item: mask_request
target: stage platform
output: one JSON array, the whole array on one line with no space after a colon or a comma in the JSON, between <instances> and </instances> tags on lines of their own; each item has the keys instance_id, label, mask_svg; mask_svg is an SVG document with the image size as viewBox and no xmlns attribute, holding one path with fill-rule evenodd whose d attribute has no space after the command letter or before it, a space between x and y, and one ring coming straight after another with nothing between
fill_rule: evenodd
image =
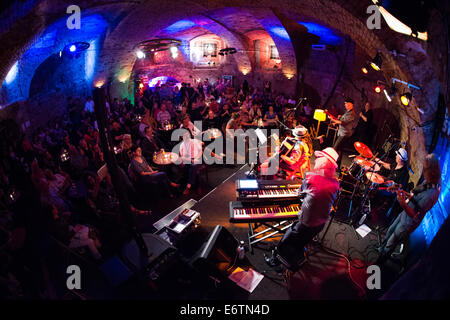
<instances>
[{"instance_id":1,"label":"stage platform","mask_svg":"<svg viewBox=\"0 0 450 320\"><path fill-rule=\"evenodd\" d=\"M319 243L313 243L309 249L308 261L297 273L293 274L287 280L264 263L264 253L269 253L282 237L281 233L271 239L258 243L254 248L254 253L247 252L246 256L252 268L266 276L250 295L239 288L240 292L239 297L252 300L269 299L339 299L343 298L356 299L363 297L365 292L367 274L366 267L374 262L378 257L377 249L379 241L379 235L377 231L373 230L364 237L356 233L354 227L334 219L326 235L323 239L324 230L318 235ZM210 232L218 225L225 227L236 239L247 242L249 228L248 223L229 223L229 201L236 201L236 193L235 184L236 180L245 178L245 172L250 169L245 165L199 200L188 204L192 209L201 213L201 227L195 231L196 235L182 242L179 248L181 253L188 259L198 250ZM164 221L171 221L170 214L154 224L155 229L159 229L164 225ZM237 297L222 297L232 299Z\"/></svg>"}]
</instances>

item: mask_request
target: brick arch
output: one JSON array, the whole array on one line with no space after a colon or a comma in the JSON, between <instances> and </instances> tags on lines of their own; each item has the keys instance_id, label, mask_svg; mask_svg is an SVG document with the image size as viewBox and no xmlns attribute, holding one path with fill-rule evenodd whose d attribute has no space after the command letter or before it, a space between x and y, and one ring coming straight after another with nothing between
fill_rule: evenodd
<instances>
[{"instance_id":1,"label":"brick arch","mask_svg":"<svg viewBox=\"0 0 450 320\"><path fill-rule=\"evenodd\" d=\"M225 7L237 7L252 11L258 9L267 9L275 6L282 12L289 16L299 15L311 17L326 24L332 28L346 34L370 56L374 56L377 51L381 51L383 58L383 73L386 79L398 77L408 81L412 78L403 71L388 51L378 36L382 34L368 30L364 22L364 13L352 14L341 5L339 0L280 0L275 3L271 0L230 0L225 2L221 0L171 1L161 1L152 0L139 2L119 3L103 8L112 12L123 14L109 31L105 39L103 48L98 59L96 78L112 79L112 87L118 84L117 77L130 75L135 59L133 52L135 44L156 34L160 28L181 19L204 14ZM9 68L14 62L14 58L32 43L34 37L40 34L48 22L42 18L42 13L37 9L19 22L29 21L25 25L34 31L19 41L17 45L10 47L7 51L0 54L3 67L0 68L1 78L4 79ZM407 114L402 112L399 117L402 125L402 138L414 140L416 146L411 158L417 172L421 171L417 165L426 153L423 133L413 119L420 119L420 115L415 108L410 108ZM44 2L48 12L60 12L64 17L66 3L62 4L56 0L48 0ZM80 1L80 7L89 8L89 1ZM6 35L11 37L21 32L16 30ZM99 0L100 4L111 3L107 0ZM412 107L417 103L413 100Z\"/></svg>"}]
</instances>

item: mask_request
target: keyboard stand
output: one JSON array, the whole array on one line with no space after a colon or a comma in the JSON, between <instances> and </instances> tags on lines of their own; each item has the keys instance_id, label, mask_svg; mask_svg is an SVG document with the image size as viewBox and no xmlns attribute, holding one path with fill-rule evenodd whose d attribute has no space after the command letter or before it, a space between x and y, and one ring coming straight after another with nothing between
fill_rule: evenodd
<instances>
[{"instance_id":1,"label":"keyboard stand","mask_svg":"<svg viewBox=\"0 0 450 320\"><path fill-rule=\"evenodd\" d=\"M250 222L249 224L248 239L249 249L252 254L254 253L253 249L253 245L259 242L272 237L279 233L284 233L286 229L287 229L294 223L287 220L285 220L278 223L274 222L259 222ZM262 226L266 226L263 230L256 233L253 232Z\"/></svg>"}]
</instances>

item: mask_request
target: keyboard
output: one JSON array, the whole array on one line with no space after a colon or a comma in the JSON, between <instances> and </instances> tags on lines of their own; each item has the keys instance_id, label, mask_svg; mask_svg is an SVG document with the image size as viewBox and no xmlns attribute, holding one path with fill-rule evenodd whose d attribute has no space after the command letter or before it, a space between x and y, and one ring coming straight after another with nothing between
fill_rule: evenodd
<instances>
[{"instance_id":1,"label":"keyboard","mask_svg":"<svg viewBox=\"0 0 450 320\"><path fill-rule=\"evenodd\" d=\"M265 205L256 206L243 203L239 201L234 201L230 203L229 207L230 213L230 222L238 223L239 222L247 222L270 221L274 221L293 220L297 219L300 209L300 204L285 204L285 203Z\"/></svg>"}]
</instances>

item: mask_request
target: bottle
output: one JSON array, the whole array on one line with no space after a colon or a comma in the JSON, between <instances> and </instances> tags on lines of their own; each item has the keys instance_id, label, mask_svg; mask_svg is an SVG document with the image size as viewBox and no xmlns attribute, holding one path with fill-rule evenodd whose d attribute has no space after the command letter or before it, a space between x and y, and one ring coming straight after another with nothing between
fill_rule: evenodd
<instances>
[{"instance_id":1,"label":"bottle","mask_svg":"<svg viewBox=\"0 0 450 320\"><path fill-rule=\"evenodd\" d=\"M240 242L237 248L238 259L241 260L243 260L245 256L245 250L244 241L240 241Z\"/></svg>"}]
</instances>

